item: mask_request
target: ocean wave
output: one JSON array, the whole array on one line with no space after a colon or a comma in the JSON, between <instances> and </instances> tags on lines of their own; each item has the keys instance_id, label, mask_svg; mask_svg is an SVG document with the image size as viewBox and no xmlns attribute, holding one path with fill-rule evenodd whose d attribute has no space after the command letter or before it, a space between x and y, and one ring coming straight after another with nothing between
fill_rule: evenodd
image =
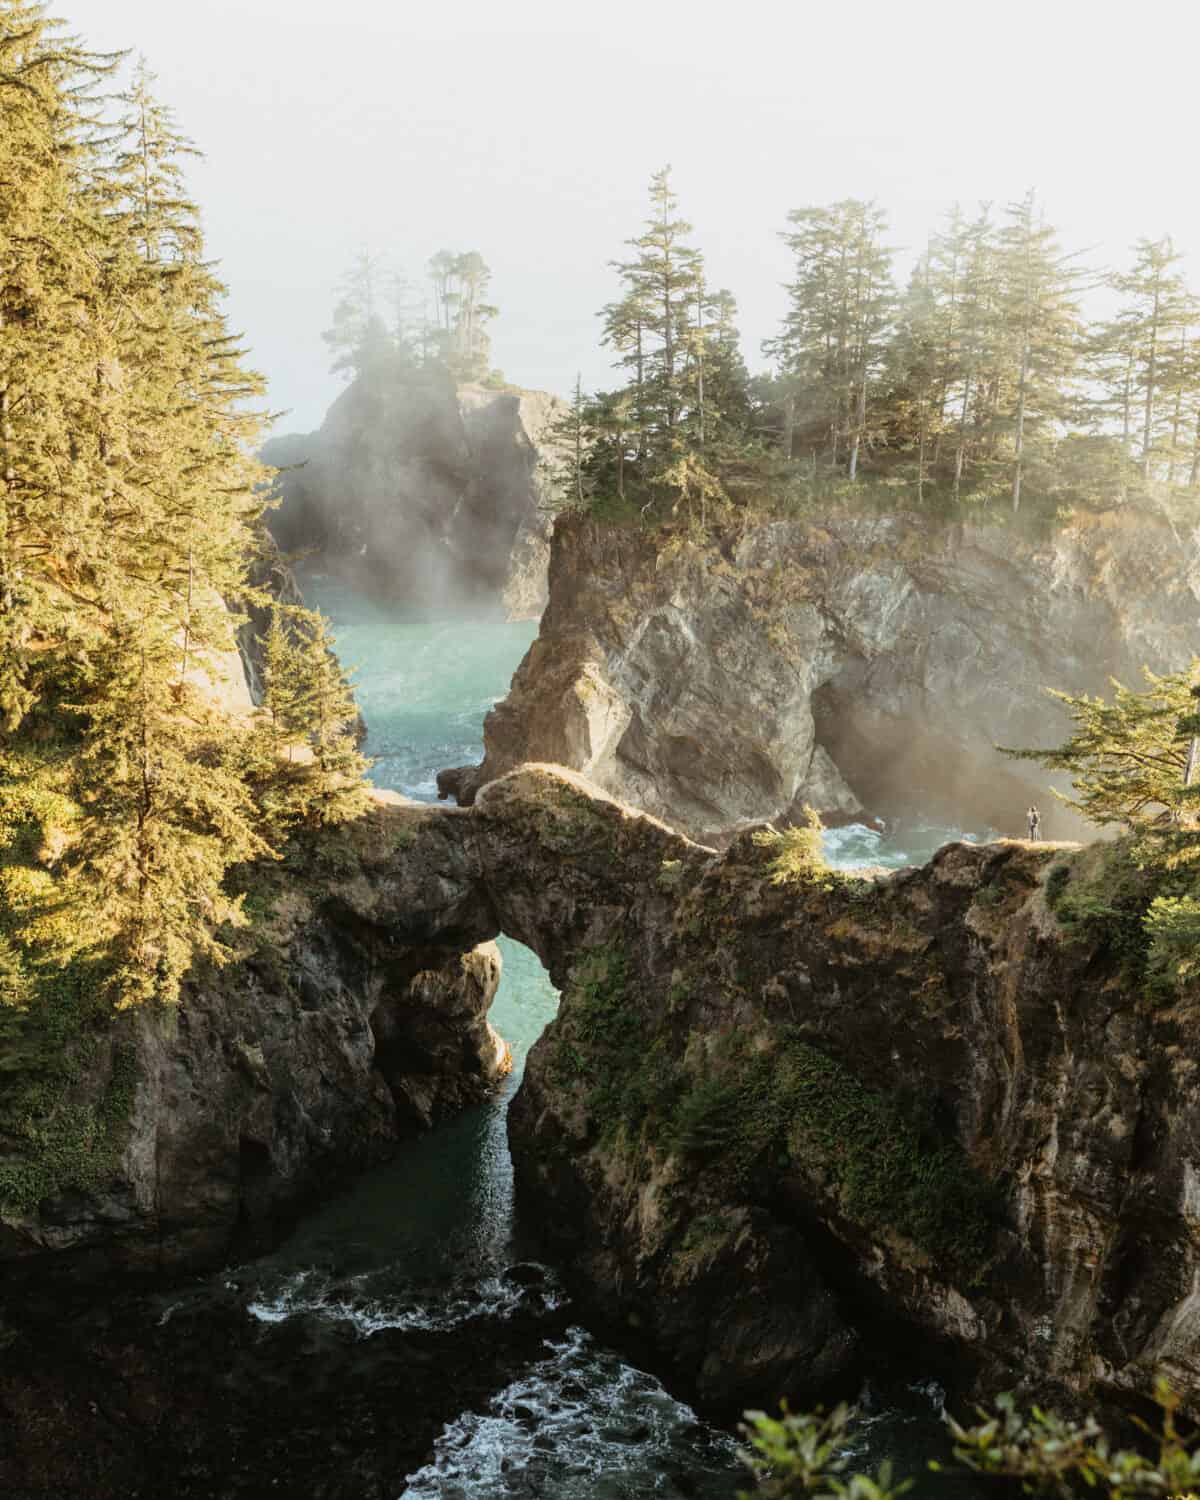
<instances>
[{"instance_id":1,"label":"ocean wave","mask_svg":"<svg viewBox=\"0 0 1200 1500\"><path fill-rule=\"evenodd\" d=\"M585 1330L572 1326L560 1342L546 1341L548 1356L492 1399L484 1413L467 1413L447 1426L436 1443L432 1462L407 1477L400 1500L443 1500L449 1495L480 1498L529 1493L528 1480L536 1471L542 1484L535 1493L558 1497L595 1495L594 1480L603 1475L614 1487L602 1492L616 1496L645 1494L651 1482L655 1493L675 1493L664 1485L673 1468L693 1486L704 1474L727 1477L734 1469L734 1442L724 1435L705 1429L689 1407L671 1397L656 1379L596 1346ZM692 1486L687 1493L705 1493Z\"/></svg>"},{"instance_id":2,"label":"ocean wave","mask_svg":"<svg viewBox=\"0 0 1200 1500\"><path fill-rule=\"evenodd\" d=\"M246 1306L250 1316L261 1322L274 1325L303 1314L349 1324L360 1336L367 1337L388 1329L445 1332L480 1318L508 1318L531 1302L539 1311L552 1312L566 1304L567 1297L546 1267L534 1267L541 1285L527 1285L527 1278L516 1279L507 1272L477 1279L428 1300L407 1300L394 1294L372 1296L362 1290L370 1280L371 1272L333 1285L316 1270L300 1270L272 1295L258 1297Z\"/></svg>"}]
</instances>

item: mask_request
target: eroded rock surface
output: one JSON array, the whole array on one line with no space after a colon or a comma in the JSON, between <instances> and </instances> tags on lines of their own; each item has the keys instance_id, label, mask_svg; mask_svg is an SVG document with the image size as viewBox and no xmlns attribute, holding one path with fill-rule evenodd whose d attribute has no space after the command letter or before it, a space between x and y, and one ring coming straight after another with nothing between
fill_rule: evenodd
<instances>
[{"instance_id":1,"label":"eroded rock surface","mask_svg":"<svg viewBox=\"0 0 1200 1500\"><path fill-rule=\"evenodd\" d=\"M529 766L481 788L472 810L423 807L386 794L363 820L334 832L272 887L265 872L251 946L234 966L194 979L177 1014L124 1018L112 1041L136 1048L135 1104L120 1166L98 1190L46 1200L24 1216L6 1210L0 1251L7 1260L130 1268L180 1268L217 1259L257 1226L413 1126L482 1092L504 1062L483 1017L495 967L486 943L501 930L537 952L564 993L559 1015L534 1048L509 1121L525 1224L538 1224L590 1315L633 1331L677 1386L720 1413L783 1394L810 1401L857 1377L882 1319L932 1341L990 1391L1025 1381L1082 1396L1146 1394L1163 1371L1190 1404L1200 1403L1197 1066L1197 993L1148 989L1140 921L1150 891L1118 845L949 844L926 866L872 879L777 880L776 848L746 833L718 854L557 767Z\"/></svg>"},{"instance_id":2,"label":"eroded rock surface","mask_svg":"<svg viewBox=\"0 0 1200 1500\"><path fill-rule=\"evenodd\" d=\"M267 519L284 550L314 549L318 562L357 587L416 608L460 601L504 607L509 619L538 618L546 600L552 473L556 451L551 429L563 403L546 393L470 384L456 387L447 374L402 369L359 378L334 402L319 432L275 438L264 447L263 459L282 468L282 503Z\"/></svg>"},{"instance_id":3,"label":"eroded rock surface","mask_svg":"<svg viewBox=\"0 0 1200 1500\"><path fill-rule=\"evenodd\" d=\"M486 1021L500 973L494 914L479 881L476 858L453 810L440 816L382 792L375 814L290 850L283 866L256 867L248 882L252 927L236 937L239 959L221 970L204 969L189 978L177 1007L126 1014L104 1033L79 1038L89 1061L71 1087L85 1151L87 1120L112 1118L108 1132L124 1141L110 1168L90 1190L54 1191L36 1201L0 1204L0 1259L44 1271L56 1257L65 1271L89 1277L117 1270L179 1273L263 1243L297 1206L386 1154L396 1142L483 1098L509 1066L507 1048ZM118 1118L114 1102L121 1087L130 1092L127 1122ZM12 1164L0 1138L0 1166Z\"/></svg>"},{"instance_id":4,"label":"eroded rock surface","mask_svg":"<svg viewBox=\"0 0 1200 1500\"><path fill-rule=\"evenodd\" d=\"M1146 1001L1131 973L1139 916L1136 877L1111 847L949 844L928 866L876 879L801 886L771 882L768 850L744 835L720 857L563 779L524 769L480 792L481 845L504 927L541 952L564 989L559 1016L535 1047L509 1123L522 1199L597 1310L647 1336L679 1385L719 1411L786 1392L813 1401L851 1371L878 1318L935 1338L990 1391L1028 1380L1084 1393L1146 1393L1161 1370L1194 1402L1200 1395L1200 1343L1194 1287L1200 1266L1195 1187L1200 1130L1193 1103L1196 995ZM1103 920L1061 922L1054 910L1076 888L1111 906ZM538 848L561 857L553 888L539 895Z\"/></svg>"},{"instance_id":5,"label":"eroded rock surface","mask_svg":"<svg viewBox=\"0 0 1200 1500\"><path fill-rule=\"evenodd\" d=\"M1081 828L1050 802L1043 777L997 755L995 745L1052 745L1066 724L1044 689L1104 692L1111 674L1136 685L1142 669L1180 670L1194 654L1200 595L1200 543L1158 517L1130 512L1082 516L1043 540L1001 527L947 527L926 518L833 510L810 519L759 523L708 546L564 516L556 525L548 610L506 700L489 714L480 785L527 761L556 762L581 771L609 791L705 841L722 840L741 827L799 812L806 802L835 822L859 813L910 814L1019 833L1030 796L1041 801L1048 836L1077 836Z\"/></svg>"}]
</instances>

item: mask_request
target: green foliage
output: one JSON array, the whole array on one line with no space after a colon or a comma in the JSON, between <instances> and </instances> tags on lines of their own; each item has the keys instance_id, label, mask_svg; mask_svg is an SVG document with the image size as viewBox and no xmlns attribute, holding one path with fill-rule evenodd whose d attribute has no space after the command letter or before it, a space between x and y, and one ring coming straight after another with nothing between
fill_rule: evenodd
<instances>
[{"instance_id":1,"label":"green foliage","mask_svg":"<svg viewBox=\"0 0 1200 1500\"><path fill-rule=\"evenodd\" d=\"M128 1137L128 1127L138 1075L135 1046L112 1036L113 1020L108 1000L111 975L96 962L77 958L67 965L26 961L21 965L25 1004L0 1010L0 1202L24 1211L67 1189L85 1191L103 1188L115 1174ZM96 1071L104 1065L108 1070L101 1091L96 1090Z\"/></svg>"},{"instance_id":2,"label":"green foliage","mask_svg":"<svg viewBox=\"0 0 1200 1500\"><path fill-rule=\"evenodd\" d=\"M1160 676L1146 672L1147 689L1135 693L1114 680L1112 700L1054 693L1067 706L1076 729L1068 740L1054 749L1009 750L1004 753L1071 773L1074 794L1060 798L1099 826L1121 825L1131 837L1101 853L1090 878L1073 878L1069 865L1054 867L1047 881L1047 901L1061 922L1120 955L1131 981L1159 993L1191 982L1197 973L1192 954L1200 929L1196 868L1200 855L1200 718L1197 711L1199 661L1185 672Z\"/></svg>"},{"instance_id":3,"label":"green foliage","mask_svg":"<svg viewBox=\"0 0 1200 1500\"><path fill-rule=\"evenodd\" d=\"M1052 910L1067 933L1100 949L1119 961L1125 982L1135 991L1146 984L1149 939L1146 928L1147 913L1162 883L1173 884L1180 878L1141 866L1128 840L1095 846L1085 857L1075 856L1070 863L1059 867L1065 874L1056 880Z\"/></svg>"},{"instance_id":4,"label":"green foliage","mask_svg":"<svg viewBox=\"0 0 1200 1500\"><path fill-rule=\"evenodd\" d=\"M1071 871L1068 865L1063 864L1052 867L1047 876L1045 884L1045 898L1047 905L1052 911L1056 910L1065 889L1070 879Z\"/></svg>"},{"instance_id":5,"label":"green foliage","mask_svg":"<svg viewBox=\"0 0 1200 1500\"><path fill-rule=\"evenodd\" d=\"M218 706L243 604L265 602L248 581L269 475L252 456L266 419L256 402L265 390L223 320L223 287L206 256L198 209L187 197L183 166L196 153L160 102L145 67L113 84L121 58L87 53L36 5L8 0L0 16L0 472L0 976L7 1011L32 1014L46 1000L49 969L87 961L102 978L104 1003L171 1002L196 956L221 962L242 916L225 878L231 865L268 855L269 839L297 804L314 823L354 814L362 764L346 731L348 692L317 617L309 617L296 693L275 723L276 741L299 734L309 749L302 774L289 775L286 799L250 728Z\"/></svg>"},{"instance_id":6,"label":"green foliage","mask_svg":"<svg viewBox=\"0 0 1200 1500\"><path fill-rule=\"evenodd\" d=\"M777 1419L761 1411L747 1411L742 1429L748 1445L738 1456L757 1481L752 1495L741 1491L738 1500L793 1500L801 1496L840 1497L844 1500L896 1500L914 1486L911 1480L896 1482L890 1462L882 1464L875 1479L851 1473L852 1456L847 1450L854 1411L843 1403L826 1414L820 1407L815 1413L791 1414L784 1404Z\"/></svg>"},{"instance_id":7,"label":"green foliage","mask_svg":"<svg viewBox=\"0 0 1200 1500\"><path fill-rule=\"evenodd\" d=\"M774 885L816 885L824 887L831 885L835 877L825 857L822 837L824 830L819 814L807 805L804 810L805 823L779 831L772 828L757 831L753 836L754 845L770 852L770 882Z\"/></svg>"},{"instance_id":8,"label":"green foliage","mask_svg":"<svg viewBox=\"0 0 1200 1500\"><path fill-rule=\"evenodd\" d=\"M1164 980L1174 985L1187 983L1194 979L1200 969L1200 900L1193 896L1176 897L1157 896L1149 903L1144 920L1144 932L1147 940L1146 963L1151 979Z\"/></svg>"},{"instance_id":9,"label":"green foliage","mask_svg":"<svg viewBox=\"0 0 1200 1500\"><path fill-rule=\"evenodd\" d=\"M634 520L661 525L677 522L705 531L711 521L729 512L748 469L755 470L759 447L754 437L748 377L738 346L735 299L725 288L715 292L707 286L703 255L686 241L692 226L681 218L668 167L653 176L650 188L651 211L641 234L627 242L632 256L614 265L621 279L621 296L602 311L605 341L628 380L621 388L587 397L577 383L572 409L555 432L566 457L559 475L561 504L615 523Z\"/></svg>"},{"instance_id":10,"label":"green foliage","mask_svg":"<svg viewBox=\"0 0 1200 1500\"><path fill-rule=\"evenodd\" d=\"M1118 824L1142 832L1152 858L1166 862L1200 855L1200 839L1188 837L1200 806L1200 786L1189 781L1196 700L1197 663L1186 672L1158 676L1146 670L1147 689L1137 693L1114 680L1112 700L1054 692L1049 694L1065 706L1075 727L1069 739L1054 749L1004 749L1005 754L1070 773L1075 784L1073 795L1057 796L1099 826Z\"/></svg>"},{"instance_id":11,"label":"green foliage","mask_svg":"<svg viewBox=\"0 0 1200 1500\"><path fill-rule=\"evenodd\" d=\"M1093 1417L1075 1423L1034 1406L1028 1417L1019 1411L1011 1394L997 1397L994 1412L979 1411L980 1422L968 1427L948 1419L957 1464L976 1474L1019 1481L1024 1492L1069 1497L1079 1493L1081 1485L1119 1500L1148 1496L1179 1497L1194 1493L1200 1484L1200 1450L1182 1437L1174 1419L1180 1403L1165 1381L1159 1380L1155 1395L1164 1412L1158 1433L1139 1423L1158 1449L1154 1455L1130 1449L1114 1449Z\"/></svg>"},{"instance_id":12,"label":"green foliage","mask_svg":"<svg viewBox=\"0 0 1200 1500\"><path fill-rule=\"evenodd\" d=\"M818 1165L837 1190L846 1216L863 1226L889 1225L932 1255L952 1257L970 1265L989 1250L997 1204L995 1189L979 1175L959 1146L945 1137L912 1101L867 1088L843 1066L785 1030L764 1046L744 1042L714 1064L712 1072L693 1081L673 1112L673 1138L676 1149L742 1184L747 1183L757 1163L785 1161Z\"/></svg>"},{"instance_id":13,"label":"green foliage","mask_svg":"<svg viewBox=\"0 0 1200 1500\"><path fill-rule=\"evenodd\" d=\"M669 1114L678 1085L667 1037L659 1034L647 1044L643 1017L631 995L628 959L619 947L611 944L592 949L577 964L561 1011L570 1018L570 1030L560 1038L556 1061L558 1074L562 1079L590 1081L587 1104L603 1135L610 1138L624 1129L631 1138L649 1118Z\"/></svg>"},{"instance_id":14,"label":"green foliage","mask_svg":"<svg viewBox=\"0 0 1200 1500\"><path fill-rule=\"evenodd\" d=\"M1150 1451L1114 1448L1094 1418L1074 1422L1034 1406L1028 1415L1019 1411L1011 1394L998 1396L993 1412L979 1410L979 1422L966 1427L946 1417L955 1463L930 1462L930 1470L943 1474L967 1473L1020 1484L1022 1493L1069 1498L1087 1490L1115 1500L1135 1500L1139 1497L1180 1497L1194 1494L1200 1485L1200 1447L1180 1433L1176 1421L1179 1401L1164 1380L1155 1389L1164 1414L1157 1432L1142 1424ZM759 1483L752 1495L777 1500L797 1500L803 1496L883 1500L911 1489L911 1481L896 1482L887 1464L874 1479L852 1473L849 1445L855 1412L841 1405L831 1413L790 1415L785 1406L779 1419L758 1411L747 1412L742 1430L749 1442L739 1457Z\"/></svg>"}]
</instances>

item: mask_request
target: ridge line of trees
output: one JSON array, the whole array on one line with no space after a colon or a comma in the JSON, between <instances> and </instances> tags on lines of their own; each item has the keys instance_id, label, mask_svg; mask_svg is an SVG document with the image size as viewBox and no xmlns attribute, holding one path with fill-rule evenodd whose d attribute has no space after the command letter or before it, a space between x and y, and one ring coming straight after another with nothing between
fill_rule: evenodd
<instances>
[{"instance_id":1,"label":"ridge line of trees","mask_svg":"<svg viewBox=\"0 0 1200 1500\"><path fill-rule=\"evenodd\" d=\"M702 524L719 509L775 508L879 490L894 502L955 509L968 504L998 505L1016 514L1032 501L1043 514L1078 504L1100 509L1136 500L1171 510L1173 496L1200 485L1200 301L1184 282L1171 238L1138 240L1129 269L1101 276L1064 248L1031 191L998 214L986 203L971 217L955 206L918 259L905 288L898 288L886 217L877 203L853 199L793 210L781 235L792 257L787 310L777 334L763 345L774 372L752 379L740 354L735 301L729 290L710 291L702 252L692 243L666 168L652 176L646 224L614 266L620 295L601 310L602 338L623 381L613 390L588 394L579 388L557 435L567 455L559 472L564 503L615 516L625 510L659 522L684 515ZM1118 302L1113 317L1088 321L1081 298L1104 285Z\"/></svg>"}]
</instances>

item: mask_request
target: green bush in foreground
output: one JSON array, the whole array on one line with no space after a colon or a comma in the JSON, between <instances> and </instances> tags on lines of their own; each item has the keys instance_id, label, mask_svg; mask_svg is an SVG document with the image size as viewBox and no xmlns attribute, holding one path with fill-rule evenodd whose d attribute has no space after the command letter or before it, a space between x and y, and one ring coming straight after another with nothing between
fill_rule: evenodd
<instances>
[{"instance_id":1,"label":"green bush in foreground","mask_svg":"<svg viewBox=\"0 0 1200 1500\"><path fill-rule=\"evenodd\" d=\"M1157 1432L1142 1424L1153 1452L1114 1449L1098 1423L1090 1417L1075 1423L1033 1406L1028 1416L1018 1410L1011 1394L997 1397L994 1412L978 1411L979 1422L965 1427L946 1417L955 1465L929 1464L934 1473L954 1468L1020 1485L1023 1493L1069 1497L1085 1488L1121 1500L1152 1496L1190 1496L1200 1488L1200 1448L1177 1428L1178 1397L1160 1380L1155 1396L1164 1413ZM882 1465L874 1478L849 1472L852 1460L846 1446L854 1410L842 1404L829 1413L791 1414L784 1407L778 1419L757 1411L747 1412L743 1429L749 1445L739 1456L758 1482L753 1494L743 1492L739 1500L791 1500L799 1496L848 1497L852 1500L895 1500L912 1488L913 1480L895 1480L890 1463Z\"/></svg>"}]
</instances>

